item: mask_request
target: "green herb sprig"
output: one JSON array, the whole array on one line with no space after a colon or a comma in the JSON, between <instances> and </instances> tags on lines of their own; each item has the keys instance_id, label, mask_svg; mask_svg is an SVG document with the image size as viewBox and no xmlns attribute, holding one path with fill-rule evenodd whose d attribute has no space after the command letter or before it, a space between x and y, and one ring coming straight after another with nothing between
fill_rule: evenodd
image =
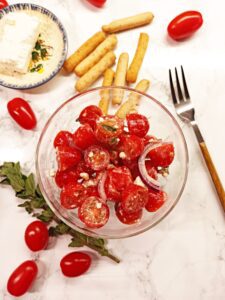
<instances>
[{"instance_id":1,"label":"green herb sprig","mask_svg":"<svg viewBox=\"0 0 225 300\"><path fill-rule=\"evenodd\" d=\"M71 228L60 220L53 212L48 205L45 200L40 190L39 186L35 184L35 181L33 173L27 176L21 172L20 163L9 162L5 162L0 168L0 184L5 185L10 185L13 189L15 191L16 197L25 200L22 204L18 205L19 207L23 207L28 213L42 221L51 225L49 228L49 236L58 236L66 234L71 236L71 241L68 246L71 247L81 247L86 246L92 249L102 256L105 256L111 259L117 263L121 261L116 257L110 253L106 246L106 242L103 238L98 238L90 237Z\"/></svg>"}]
</instances>

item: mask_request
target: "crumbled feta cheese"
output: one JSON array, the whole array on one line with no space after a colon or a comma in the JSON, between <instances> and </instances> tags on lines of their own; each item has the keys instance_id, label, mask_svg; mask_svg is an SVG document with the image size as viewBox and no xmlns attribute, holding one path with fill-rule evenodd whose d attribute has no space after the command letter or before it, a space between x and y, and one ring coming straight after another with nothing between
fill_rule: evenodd
<instances>
[{"instance_id":1,"label":"crumbled feta cheese","mask_svg":"<svg viewBox=\"0 0 225 300\"><path fill-rule=\"evenodd\" d=\"M56 176L55 175L55 170L53 169L52 168L49 172L49 176L52 177Z\"/></svg>"},{"instance_id":2,"label":"crumbled feta cheese","mask_svg":"<svg viewBox=\"0 0 225 300\"><path fill-rule=\"evenodd\" d=\"M95 154L91 151L88 155L88 157L92 158L94 155Z\"/></svg>"},{"instance_id":3,"label":"crumbled feta cheese","mask_svg":"<svg viewBox=\"0 0 225 300\"><path fill-rule=\"evenodd\" d=\"M101 209L102 205L103 204L99 202L96 204L96 208Z\"/></svg>"},{"instance_id":4,"label":"crumbled feta cheese","mask_svg":"<svg viewBox=\"0 0 225 300\"><path fill-rule=\"evenodd\" d=\"M144 187L147 187L145 185L139 176L137 176L134 182L134 184Z\"/></svg>"},{"instance_id":5,"label":"crumbled feta cheese","mask_svg":"<svg viewBox=\"0 0 225 300\"><path fill-rule=\"evenodd\" d=\"M125 159L126 157L126 156L125 152L121 152L120 151L119 156L121 159Z\"/></svg>"},{"instance_id":6,"label":"crumbled feta cheese","mask_svg":"<svg viewBox=\"0 0 225 300\"><path fill-rule=\"evenodd\" d=\"M80 177L84 179L85 180L89 180L89 174L85 172L81 172L80 175Z\"/></svg>"}]
</instances>

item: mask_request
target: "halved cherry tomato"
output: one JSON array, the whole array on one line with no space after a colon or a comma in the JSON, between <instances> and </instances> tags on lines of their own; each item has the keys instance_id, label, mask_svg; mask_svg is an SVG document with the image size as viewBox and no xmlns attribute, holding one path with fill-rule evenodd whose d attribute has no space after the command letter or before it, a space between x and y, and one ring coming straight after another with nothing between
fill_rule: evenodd
<instances>
[{"instance_id":1,"label":"halved cherry tomato","mask_svg":"<svg viewBox=\"0 0 225 300\"><path fill-rule=\"evenodd\" d=\"M149 151L148 156L150 158L152 165L154 165L156 167L168 167L172 162L174 158L174 147L172 143L165 143L160 146Z\"/></svg>"},{"instance_id":2,"label":"halved cherry tomato","mask_svg":"<svg viewBox=\"0 0 225 300\"><path fill-rule=\"evenodd\" d=\"M76 183L79 178L76 167L71 169L63 171L57 171L55 177L55 181L58 187L62 188L64 186L70 183Z\"/></svg>"},{"instance_id":3,"label":"halved cherry tomato","mask_svg":"<svg viewBox=\"0 0 225 300\"><path fill-rule=\"evenodd\" d=\"M147 171L149 176L156 180L157 180L158 176L157 170L153 165L151 162L152 161L146 161L145 164Z\"/></svg>"},{"instance_id":4,"label":"halved cherry tomato","mask_svg":"<svg viewBox=\"0 0 225 300\"><path fill-rule=\"evenodd\" d=\"M120 167L116 167L111 169L107 171L107 174L104 187L105 192L108 200L114 201L116 202L121 201L121 191L123 191L131 182L132 184L132 178L130 170L127 167L124 166Z\"/></svg>"},{"instance_id":5,"label":"halved cherry tomato","mask_svg":"<svg viewBox=\"0 0 225 300\"><path fill-rule=\"evenodd\" d=\"M76 277L81 275L85 273L89 268L91 264L91 258L88 254L81 252L71 252L62 258L60 264L61 270L64 276L69 277Z\"/></svg>"},{"instance_id":6,"label":"halved cherry tomato","mask_svg":"<svg viewBox=\"0 0 225 300\"><path fill-rule=\"evenodd\" d=\"M203 19L201 13L197 11L187 11L180 14L173 19L169 24L167 30L171 38L178 41L186 38L190 36L201 27L203 23Z\"/></svg>"},{"instance_id":7,"label":"halved cherry tomato","mask_svg":"<svg viewBox=\"0 0 225 300\"><path fill-rule=\"evenodd\" d=\"M55 148L60 146L64 146L73 147L74 145L73 137L72 133L71 133L67 131L60 131L56 136L54 140L54 146Z\"/></svg>"},{"instance_id":8,"label":"halved cherry tomato","mask_svg":"<svg viewBox=\"0 0 225 300\"><path fill-rule=\"evenodd\" d=\"M34 221L28 225L25 231L25 240L26 244L30 250L35 252L38 251L45 249L48 243L49 237L47 225L40 221Z\"/></svg>"},{"instance_id":9,"label":"halved cherry tomato","mask_svg":"<svg viewBox=\"0 0 225 300\"><path fill-rule=\"evenodd\" d=\"M109 218L109 208L106 203L101 200L100 198L92 196L85 199L81 206L78 209L78 215L80 219L87 227L92 228L99 228L105 225L107 222Z\"/></svg>"},{"instance_id":10,"label":"halved cherry tomato","mask_svg":"<svg viewBox=\"0 0 225 300\"><path fill-rule=\"evenodd\" d=\"M100 108L94 105L90 105L83 109L80 114L78 119L81 124L88 124L93 128L95 128L96 124L96 122L99 118L99 117L103 115L103 114Z\"/></svg>"},{"instance_id":11,"label":"halved cherry tomato","mask_svg":"<svg viewBox=\"0 0 225 300\"><path fill-rule=\"evenodd\" d=\"M147 132L148 132L150 127L149 124L148 120L145 116L135 113L131 113L133 114L129 114L126 116L128 127L128 129L130 133L140 137L142 137L146 136Z\"/></svg>"},{"instance_id":12,"label":"halved cherry tomato","mask_svg":"<svg viewBox=\"0 0 225 300\"><path fill-rule=\"evenodd\" d=\"M167 196L166 192L162 191L158 191L151 189L149 189L148 196L148 201L145 207L149 212L154 212L158 210L165 202L167 198Z\"/></svg>"},{"instance_id":13,"label":"halved cherry tomato","mask_svg":"<svg viewBox=\"0 0 225 300\"><path fill-rule=\"evenodd\" d=\"M120 151L124 152L127 160L132 160L138 157L142 153L144 148L144 144L143 139L135 135L126 134L124 134L120 136L120 141L118 147L120 150Z\"/></svg>"},{"instance_id":14,"label":"halved cherry tomato","mask_svg":"<svg viewBox=\"0 0 225 300\"><path fill-rule=\"evenodd\" d=\"M7 1L5 0L0 0L0 9L1 9L8 6L9 5Z\"/></svg>"},{"instance_id":15,"label":"halved cherry tomato","mask_svg":"<svg viewBox=\"0 0 225 300\"><path fill-rule=\"evenodd\" d=\"M78 149L65 146L59 146L61 147L57 147L57 159L59 170L60 171L64 171L75 166L80 162L82 157L81 153Z\"/></svg>"},{"instance_id":16,"label":"halved cherry tomato","mask_svg":"<svg viewBox=\"0 0 225 300\"><path fill-rule=\"evenodd\" d=\"M143 208L144 208L148 201L148 192L147 188L134 184L130 184L122 193L122 206L126 213L133 213L139 211Z\"/></svg>"},{"instance_id":17,"label":"halved cherry tomato","mask_svg":"<svg viewBox=\"0 0 225 300\"><path fill-rule=\"evenodd\" d=\"M121 119L116 116L112 116L108 115L109 116L104 116L99 119L96 124L95 134L96 138L99 142L108 144L113 146L114 145L118 143L116 138L122 134L124 128L124 124L122 119Z\"/></svg>"},{"instance_id":18,"label":"halved cherry tomato","mask_svg":"<svg viewBox=\"0 0 225 300\"><path fill-rule=\"evenodd\" d=\"M62 188L60 195L60 202L63 207L67 209L72 209L76 208L81 205L84 199L84 193L85 189L83 185L78 183L70 183Z\"/></svg>"},{"instance_id":19,"label":"halved cherry tomato","mask_svg":"<svg viewBox=\"0 0 225 300\"><path fill-rule=\"evenodd\" d=\"M110 161L110 156L108 151L102 147L95 145L97 146L92 146L86 149L84 155L85 164L93 170L97 171L105 169L108 165Z\"/></svg>"},{"instance_id":20,"label":"halved cherry tomato","mask_svg":"<svg viewBox=\"0 0 225 300\"><path fill-rule=\"evenodd\" d=\"M115 209L116 215L121 222L128 225L134 224L140 221L140 220L142 216L143 210L136 211L132 213L128 213L123 209L122 204L121 202L117 203L116 202Z\"/></svg>"},{"instance_id":21,"label":"halved cherry tomato","mask_svg":"<svg viewBox=\"0 0 225 300\"><path fill-rule=\"evenodd\" d=\"M17 297L21 296L26 293L37 276L38 270L37 264L33 261L29 260L24 262L16 268L9 278L7 284L7 289L10 294Z\"/></svg>"},{"instance_id":22,"label":"halved cherry tomato","mask_svg":"<svg viewBox=\"0 0 225 300\"><path fill-rule=\"evenodd\" d=\"M16 122L19 125L23 128L28 130L33 129L36 125L37 123L35 115L31 107L28 102L21 98L15 98L8 102L7 107L8 111L11 116Z\"/></svg>"},{"instance_id":23,"label":"halved cherry tomato","mask_svg":"<svg viewBox=\"0 0 225 300\"><path fill-rule=\"evenodd\" d=\"M97 143L94 133L90 125L88 124L83 124L85 125L81 126L74 132L73 137L74 142L77 147L83 150L84 150L90 146Z\"/></svg>"}]
</instances>

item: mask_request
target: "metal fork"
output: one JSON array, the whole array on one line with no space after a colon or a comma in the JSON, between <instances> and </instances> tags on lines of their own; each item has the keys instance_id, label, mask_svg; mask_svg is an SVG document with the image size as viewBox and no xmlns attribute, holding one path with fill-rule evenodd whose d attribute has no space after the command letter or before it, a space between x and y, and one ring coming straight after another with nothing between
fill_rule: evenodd
<instances>
[{"instance_id":1,"label":"metal fork","mask_svg":"<svg viewBox=\"0 0 225 300\"><path fill-rule=\"evenodd\" d=\"M175 67L175 72L177 91L177 97L176 95L172 78L171 70L169 70L169 77L171 92L172 97L176 112L179 117L184 121L192 125L202 153L209 171L220 201L225 212L225 192L215 167L208 150L202 135L195 119L195 110L193 105L191 101L187 86L183 68L181 65L181 70L183 85L183 93L182 91L178 76L177 70Z\"/></svg>"}]
</instances>

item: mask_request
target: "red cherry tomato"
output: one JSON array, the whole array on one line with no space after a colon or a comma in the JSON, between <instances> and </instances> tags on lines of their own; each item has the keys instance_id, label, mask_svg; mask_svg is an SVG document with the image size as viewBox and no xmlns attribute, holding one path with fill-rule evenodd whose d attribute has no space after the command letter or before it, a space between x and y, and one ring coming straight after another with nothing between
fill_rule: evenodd
<instances>
[{"instance_id":1,"label":"red cherry tomato","mask_svg":"<svg viewBox=\"0 0 225 300\"><path fill-rule=\"evenodd\" d=\"M96 122L99 118L99 117L103 115L103 114L100 108L94 105L90 105L83 109L80 114L78 119L81 124L88 124L93 128L95 128L96 124Z\"/></svg>"},{"instance_id":2,"label":"red cherry tomato","mask_svg":"<svg viewBox=\"0 0 225 300\"><path fill-rule=\"evenodd\" d=\"M86 125L81 126L77 129L73 135L74 142L77 147L83 150L84 150L90 146L97 143L94 133L90 125L88 124L84 124Z\"/></svg>"},{"instance_id":3,"label":"red cherry tomato","mask_svg":"<svg viewBox=\"0 0 225 300\"><path fill-rule=\"evenodd\" d=\"M60 131L56 136L54 142L54 146L55 148L61 146L65 146L72 147L74 146L73 137L72 133L71 133L67 131Z\"/></svg>"},{"instance_id":4,"label":"red cherry tomato","mask_svg":"<svg viewBox=\"0 0 225 300\"><path fill-rule=\"evenodd\" d=\"M87 227L92 228L99 228L105 225L107 222L109 218L109 208L106 203L103 202L100 198L92 196L85 199L81 206L78 209L78 215L80 219Z\"/></svg>"},{"instance_id":5,"label":"red cherry tomato","mask_svg":"<svg viewBox=\"0 0 225 300\"><path fill-rule=\"evenodd\" d=\"M75 183L79 179L79 175L76 168L74 168L70 170L60 171L58 170L56 173L55 177L55 181L58 187L62 188L64 186L70 183Z\"/></svg>"},{"instance_id":6,"label":"red cherry tomato","mask_svg":"<svg viewBox=\"0 0 225 300\"><path fill-rule=\"evenodd\" d=\"M145 146L150 143L152 142L156 142L158 139L154 136L150 135L146 135L144 138L144 144Z\"/></svg>"},{"instance_id":7,"label":"red cherry tomato","mask_svg":"<svg viewBox=\"0 0 225 300\"><path fill-rule=\"evenodd\" d=\"M168 167L172 162L174 158L174 148L173 144L169 143L165 143L160 146L149 151L148 156L150 158L152 165L154 165L156 167Z\"/></svg>"},{"instance_id":8,"label":"red cherry tomato","mask_svg":"<svg viewBox=\"0 0 225 300\"><path fill-rule=\"evenodd\" d=\"M133 114L128 114L126 117L129 131L130 133L140 137L142 137L146 136L147 132L148 132L150 127L149 124L148 120L145 116L135 113L131 113Z\"/></svg>"},{"instance_id":9,"label":"red cherry tomato","mask_svg":"<svg viewBox=\"0 0 225 300\"><path fill-rule=\"evenodd\" d=\"M110 156L108 151L102 147L95 145L97 146L92 146L86 149L84 155L84 160L87 166L91 168L93 170L97 171L105 169L108 165L110 161Z\"/></svg>"},{"instance_id":10,"label":"red cherry tomato","mask_svg":"<svg viewBox=\"0 0 225 300\"><path fill-rule=\"evenodd\" d=\"M38 267L34 261L29 260L24 262L16 268L9 278L7 284L7 289L10 294L17 297L21 296L26 293L35 279L37 275L38 271Z\"/></svg>"},{"instance_id":11,"label":"red cherry tomato","mask_svg":"<svg viewBox=\"0 0 225 300\"><path fill-rule=\"evenodd\" d=\"M145 207L149 212L154 212L158 210L165 202L167 198L167 194L163 191L158 191L151 189L149 189L148 196L148 201Z\"/></svg>"},{"instance_id":12,"label":"red cherry tomato","mask_svg":"<svg viewBox=\"0 0 225 300\"><path fill-rule=\"evenodd\" d=\"M69 277L74 277L79 276L85 273L89 268L91 264L91 258L88 254L81 252L72 252L63 257L60 263L61 270L64 276Z\"/></svg>"},{"instance_id":13,"label":"red cherry tomato","mask_svg":"<svg viewBox=\"0 0 225 300\"><path fill-rule=\"evenodd\" d=\"M108 200L114 201L116 202L121 201L121 191L123 191L131 182L132 184L132 178L130 170L127 167L124 166L120 167L116 167L112 169L108 170L107 175L105 182L104 189Z\"/></svg>"},{"instance_id":14,"label":"red cherry tomato","mask_svg":"<svg viewBox=\"0 0 225 300\"><path fill-rule=\"evenodd\" d=\"M158 176L157 169L152 165L151 161L146 161L145 164L147 171L149 176L156 180L157 180Z\"/></svg>"},{"instance_id":15,"label":"red cherry tomato","mask_svg":"<svg viewBox=\"0 0 225 300\"><path fill-rule=\"evenodd\" d=\"M120 140L119 146L118 146L120 150L121 151L125 153L127 161L128 160L132 160L138 157L143 152L144 148L144 143L143 139L135 135L125 134L127 135L123 134L125 135L121 135Z\"/></svg>"},{"instance_id":16,"label":"red cherry tomato","mask_svg":"<svg viewBox=\"0 0 225 300\"><path fill-rule=\"evenodd\" d=\"M35 252L38 251L45 249L48 243L49 235L47 225L40 221L34 221L28 225L25 231L25 240L26 244L30 250Z\"/></svg>"},{"instance_id":17,"label":"red cherry tomato","mask_svg":"<svg viewBox=\"0 0 225 300\"><path fill-rule=\"evenodd\" d=\"M59 171L64 171L75 166L80 162L82 157L81 153L78 149L64 146L61 146L57 148L57 159L58 163Z\"/></svg>"},{"instance_id":18,"label":"red cherry tomato","mask_svg":"<svg viewBox=\"0 0 225 300\"><path fill-rule=\"evenodd\" d=\"M28 130L33 129L36 125L37 123L35 115L31 107L28 102L20 98L15 98L8 102L8 103L7 107L8 111L11 116L17 123L19 125L23 128Z\"/></svg>"},{"instance_id":19,"label":"red cherry tomato","mask_svg":"<svg viewBox=\"0 0 225 300\"><path fill-rule=\"evenodd\" d=\"M5 0L0 0L0 9L1 9L8 6L8 2Z\"/></svg>"},{"instance_id":20,"label":"red cherry tomato","mask_svg":"<svg viewBox=\"0 0 225 300\"><path fill-rule=\"evenodd\" d=\"M187 11L180 14L173 19L169 24L167 30L171 38L178 41L186 38L190 36L201 27L203 23L203 19L201 13L197 11Z\"/></svg>"},{"instance_id":21,"label":"red cherry tomato","mask_svg":"<svg viewBox=\"0 0 225 300\"><path fill-rule=\"evenodd\" d=\"M114 145L118 143L116 138L120 135L122 134L124 128L124 124L122 119L121 119L116 116L112 116L108 115L109 116L104 116L99 119L96 124L95 134L96 138L99 142L111 145Z\"/></svg>"},{"instance_id":22,"label":"red cherry tomato","mask_svg":"<svg viewBox=\"0 0 225 300\"><path fill-rule=\"evenodd\" d=\"M106 0L88 0L90 3L97 7L101 7L105 4Z\"/></svg>"},{"instance_id":23,"label":"red cherry tomato","mask_svg":"<svg viewBox=\"0 0 225 300\"><path fill-rule=\"evenodd\" d=\"M132 213L128 213L123 209L122 204L121 202L117 203L116 202L115 209L116 215L120 221L124 224L130 225L139 222L142 216L143 211L142 210L142 209L138 211Z\"/></svg>"},{"instance_id":24,"label":"red cherry tomato","mask_svg":"<svg viewBox=\"0 0 225 300\"><path fill-rule=\"evenodd\" d=\"M62 206L67 209L72 209L76 208L81 205L83 201L84 191L85 190L84 186L78 183L69 183L68 185L64 186L61 192L60 197L60 201Z\"/></svg>"},{"instance_id":25,"label":"red cherry tomato","mask_svg":"<svg viewBox=\"0 0 225 300\"><path fill-rule=\"evenodd\" d=\"M128 167L132 175L132 178L135 180L137 176L141 176L140 175L138 164L138 159L131 160L125 159L123 159L123 164Z\"/></svg>"},{"instance_id":26,"label":"red cherry tomato","mask_svg":"<svg viewBox=\"0 0 225 300\"><path fill-rule=\"evenodd\" d=\"M133 213L141 210L147 204L148 198L148 192L147 188L134 184L130 184L122 193L122 206L126 213Z\"/></svg>"}]
</instances>

